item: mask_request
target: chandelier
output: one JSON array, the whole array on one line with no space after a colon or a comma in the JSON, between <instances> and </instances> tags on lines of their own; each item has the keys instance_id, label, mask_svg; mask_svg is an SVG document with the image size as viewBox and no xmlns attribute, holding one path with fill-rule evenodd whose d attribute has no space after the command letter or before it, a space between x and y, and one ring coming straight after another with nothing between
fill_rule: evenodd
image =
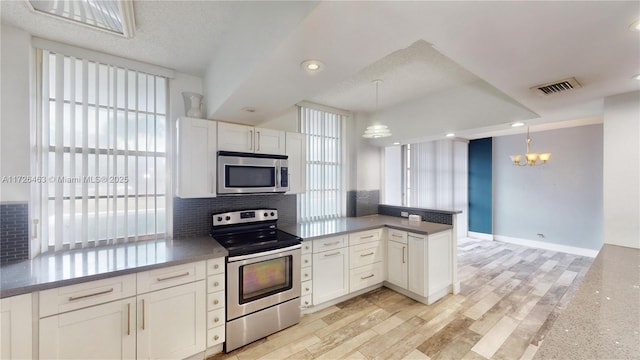
<instances>
[{"instance_id":1,"label":"chandelier","mask_svg":"<svg viewBox=\"0 0 640 360\"><path fill-rule=\"evenodd\" d=\"M529 127L527 127L526 153L524 156L525 162L521 163L523 156L521 155L511 155L510 157L513 165L522 166L531 166L542 165L546 164L550 157L552 153L530 153L530 147L531 139L529 133ZM540 160L540 162L537 161Z\"/></svg>"},{"instance_id":2,"label":"chandelier","mask_svg":"<svg viewBox=\"0 0 640 360\"><path fill-rule=\"evenodd\" d=\"M376 125L372 125L367 127L362 137L367 138L378 138L387 137L392 135L389 128L385 125L378 124ZM383 80L378 79L372 81L376 87L376 105L375 110L377 111L378 107L379 85Z\"/></svg>"}]
</instances>

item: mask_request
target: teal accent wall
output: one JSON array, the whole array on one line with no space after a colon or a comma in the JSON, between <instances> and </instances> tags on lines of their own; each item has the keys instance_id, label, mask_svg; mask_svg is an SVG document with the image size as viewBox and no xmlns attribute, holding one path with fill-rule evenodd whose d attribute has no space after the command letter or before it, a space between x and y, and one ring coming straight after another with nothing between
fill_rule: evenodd
<instances>
[{"instance_id":1,"label":"teal accent wall","mask_svg":"<svg viewBox=\"0 0 640 360\"><path fill-rule=\"evenodd\" d=\"M468 215L469 231L481 233L492 234L492 166L492 148L493 142L492 138L482 138L484 139L470 140L468 150L468 169L469 173L468 180L468 190L469 208Z\"/></svg>"}]
</instances>

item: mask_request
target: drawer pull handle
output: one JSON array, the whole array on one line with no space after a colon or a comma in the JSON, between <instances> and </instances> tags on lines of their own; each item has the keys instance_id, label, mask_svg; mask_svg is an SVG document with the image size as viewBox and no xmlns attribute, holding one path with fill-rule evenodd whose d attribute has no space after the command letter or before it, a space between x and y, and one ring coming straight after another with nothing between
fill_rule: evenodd
<instances>
[{"instance_id":1,"label":"drawer pull handle","mask_svg":"<svg viewBox=\"0 0 640 360\"><path fill-rule=\"evenodd\" d=\"M340 241L337 241L329 243L324 243L324 246L329 246L336 245L340 244Z\"/></svg>"},{"instance_id":2,"label":"drawer pull handle","mask_svg":"<svg viewBox=\"0 0 640 360\"><path fill-rule=\"evenodd\" d=\"M219 285L219 281L218 283L217 281L213 283L214 288L215 287L218 287Z\"/></svg>"},{"instance_id":3,"label":"drawer pull handle","mask_svg":"<svg viewBox=\"0 0 640 360\"><path fill-rule=\"evenodd\" d=\"M305 301L305 305L309 305L309 301Z\"/></svg>"},{"instance_id":4,"label":"drawer pull handle","mask_svg":"<svg viewBox=\"0 0 640 360\"><path fill-rule=\"evenodd\" d=\"M74 301L90 297L112 293L114 290L114 288L109 288L111 289L95 293L79 296L73 296L69 297L69 301Z\"/></svg>"},{"instance_id":5,"label":"drawer pull handle","mask_svg":"<svg viewBox=\"0 0 640 360\"><path fill-rule=\"evenodd\" d=\"M305 273L304 276L305 277L309 277L309 274Z\"/></svg>"},{"instance_id":6,"label":"drawer pull handle","mask_svg":"<svg viewBox=\"0 0 640 360\"><path fill-rule=\"evenodd\" d=\"M362 239L373 238L375 235L371 234L373 235L361 236L360 239Z\"/></svg>"},{"instance_id":7,"label":"drawer pull handle","mask_svg":"<svg viewBox=\"0 0 640 360\"><path fill-rule=\"evenodd\" d=\"M129 302L127 305L127 314L128 312L127 319L127 335L131 335L131 305Z\"/></svg>"},{"instance_id":8,"label":"drawer pull handle","mask_svg":"<svg viewBox=\"0 0 640 360\"><path fill-rule=\"evenodd\" d=\"M215 323L219 322L219 318L217 317L214 318L214 323Z\"/></svg>"},{"instance_id":9,"label":"drawer pull handle","mask_svg":"<svg viewBox=\"0 0 640 360\"><path fill-rule=\"evenodd\" d=\"M160 277L157 278L157 282L158 280L159 282L169 280L178 278L190 275L190 272L186 272L184 273L172 276L162 278Z\"/></svg>"},{"instance_id":10,"label":"drawer pull handle","mask_svg":"<svg viewBox=\"0 0 640 360\"><path fill-rule=\"evenodd\" d=\"M213 301L214 306L215 305L218 305L219 303L219 299L218 301L217 299Z\"/></svg>"},{"instance_id":11,"label":"drawer pull handle","mask_svg":"<svg viewBox=\"0 0 640 360\"><path fill-rule=\"evenodd\" d=\"M363 277L361 277L362 280L367 279L375 276L373 275L375 274L373 274Z\"/></svg>"},{"instance_id":12,"label":"drawer pull handle","mask_svg":"<svg viewBox=\"0 0 640 360\"><path fill-rule=\"evenodd\" d=\"M219 270L219 265L217 264L216 264L212 267L217 270L218 268Z\"/></svg>"},{"instance_id":13,"label":"drawer pull handle","mask_svg":"<svg viewBox=\"0 0 640 360\"><path fill-rule=\"evenodd\" d=\"M309 288L305 288L306 293L307 292L311 290Z\"/></svg>"},{"instance_id":14,"label":"drawer pull handle","mask_svg":"<svg viewBox=\"0 0 640 360\"><path fill-rule=\"evenodd\" d=\"M339 250L338 252L336 252L328 254L324 254L325 257L333 256L338 255L342 254L341 253Z\"/></svg>"},{"instance_id":15,"label":"drawer pull handle","mask_svg":"<svg viewBox=\"0 0 640 360\"><path fill-rule=\"evenodd\" d=\"M214 341L215 339L216 341L219 340L219 336L217 335L215 335L214 337Z\"/></svg>"},{"instance_id":16,"label":"drawer pull handle","mask_svg":"<svg viewBox=\"0 0 640 360\"><path fill-rule=\"evenodd\" d=\"M309 260L307 259L305 259L305 263L309 263Z\"/></svg>"},{"instance_id":17,"label":"drawer pull handle","mask_svg":"<svg viewBox=\"0 0 640 360\"><path fill-rule=\"evenodd\" d=\"M142 311L142 330L145 330L145 301L143 298L141 303Z\"/></svg>"},{"instance_id":18,"label":"drawer pull handle","mask_svg":"<svg viewBox=\"0 0 640 360\"><path fill-rule=\"evenodd\" d=\"M374 255L374 252L371 252L366 254L362 254L359 256L363 257L370 256L370 255Z\"/></svg>"},{"instance_id":19,"label":"drawer pull handle","mask_svg":"<svg viewBox=\"0 0 640 360\"><path fill-rule=\"evenodd\" d=\"M404 236L396 234L392 234L392 237L400 238L404 238L402 237Z\"/></svg>"},{"instance_id":20,"label":"drawer pull handle","mask_svg":"<svg viewBox=\"0 0 640 360\"><path fill-rule=\"evenodd\" d=\"M406 262L405 257L406 247L403 246L402 259L402 263L404 264Z\"/></svg>"}]
</instances>

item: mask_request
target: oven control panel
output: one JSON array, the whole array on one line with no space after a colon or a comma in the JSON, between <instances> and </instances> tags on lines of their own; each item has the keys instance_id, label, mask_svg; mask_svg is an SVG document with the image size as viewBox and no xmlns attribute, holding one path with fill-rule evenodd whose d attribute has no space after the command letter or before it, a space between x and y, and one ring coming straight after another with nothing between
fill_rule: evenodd
<instances>
[{"instance_id":1,"label":"oven control panel","mask_svg":"<svg viewBox=\"0 0 640 360\"><path fill-rule=\"evenodd\" d=\"M260 222L278 219L277 209L258 209L254 210L245 210L214 214L212 215L213 221L213 226L229 225Z\"/></svg>"}]
</instances>

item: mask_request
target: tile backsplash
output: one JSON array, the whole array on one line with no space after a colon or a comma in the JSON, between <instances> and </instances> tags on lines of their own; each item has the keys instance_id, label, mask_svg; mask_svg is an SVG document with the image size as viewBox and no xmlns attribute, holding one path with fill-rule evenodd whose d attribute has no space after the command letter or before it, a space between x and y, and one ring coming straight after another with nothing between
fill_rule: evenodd
<instances>
[{"instance_id":1,"label":"tile backsplash","mask_svg":"<svg viewBox=\"0 0 640 360\"><path fill-rule=\"evenodd\" d=\"M297 208L296 195L272 194L262 194L260 195L251 195L221 196L214 198L206 198L190 199L174 198L173 215L174 224L173 235L175 239L197 236L208 235L212 224L212 214L222 212L248 209L265 208L274 208L278 209L278 225L290 225L296 223L297 215Z\"/></svg>"},{"instance_id":2,"label":"tile backsplash","mask_svg":"<svg viewBox=\"0 0 640 360\"><path fill-rule=\"evenodd\" d=\"M380 201L380 190L352 190L347 192L347 202L346 211L348 217L356 217L370 215L378 214L378 205Z\"/></svg>"},{"instance_id":3,"label":"tile backsplash","mask_svg":"<svg viewBox=\"0 0 640 360\"><path fill-rule=\"evenodd\" d=\"M29 226L28 203L5 203L0 205L0 265L2 265L28 259L29 257Z\"/></svg>"}]
</instances>

